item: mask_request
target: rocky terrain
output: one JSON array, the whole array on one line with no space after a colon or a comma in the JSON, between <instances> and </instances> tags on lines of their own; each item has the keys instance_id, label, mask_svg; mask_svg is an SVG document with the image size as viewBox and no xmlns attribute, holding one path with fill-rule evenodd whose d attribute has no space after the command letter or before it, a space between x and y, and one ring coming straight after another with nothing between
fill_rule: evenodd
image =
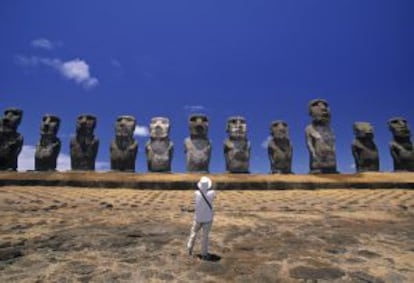
<instances>
[{"instance_id":1,"label":"rocky terrain","mask_svg":"<svg viewBox=\"0 0 414 283\"><path fill-rule=\"evenodd\" d=\"M200 247L198 241L194 256L188 256L185 247L193 215L192 191L112 189L58 187L4 186L0 188L0 282L234 282L414 282L414 191L407 189L384 190L380 188L373 190L332 189L317 190L254 191L246 190L219 191L216 203L216 216L212 231L210 252L214 255L214 261L202 261L197 256Z\"/></svg>"}]
</instances>

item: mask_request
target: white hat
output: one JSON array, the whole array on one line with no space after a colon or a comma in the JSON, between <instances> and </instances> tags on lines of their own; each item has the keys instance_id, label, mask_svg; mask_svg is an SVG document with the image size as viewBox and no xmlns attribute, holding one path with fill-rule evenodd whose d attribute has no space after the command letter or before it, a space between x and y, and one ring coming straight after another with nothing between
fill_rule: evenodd
<instances>
[{"instance_id":1,"label":"white hat","mask_svg":"<svg viewBox=\"0 0 414 283\"><path fill-rule=\"evenodd\" d=\"M197 184L197 185L200 190L205 190L203 191L210 189L212 187L212 183L211 179L205 176L203 176Z\"/></svg>"}]
</instances>

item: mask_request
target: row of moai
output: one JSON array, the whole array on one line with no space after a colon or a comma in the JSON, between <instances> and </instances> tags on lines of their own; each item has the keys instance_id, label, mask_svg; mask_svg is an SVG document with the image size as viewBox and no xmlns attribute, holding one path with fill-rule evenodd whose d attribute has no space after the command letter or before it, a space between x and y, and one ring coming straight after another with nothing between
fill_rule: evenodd
<instances>
[{"instance_id":1,"label":"row of moai","mask_svg":"<svg viewBox=\"0 0 414 283\"><path fill-rule=\"evenodd\" d=\"M335 135L330 125L331 115L328 103L322 99L314 99L309 104L309 111L312 121L305 129L307 147L310 155L310 173L337 173L335 142ZM96 116L84 114L77 117L76 134L70 141L71 170L95 170L95 162L99 146L99 141L94 134L97 121ZM207 115L195 114L189 117L190 136L184 140L187 172L208 172L211 155L211 142L208 137L209 122ZM138 144L133 135L137 123L133 116L118 116L115 125L115 137L110 146L111 170L134 172L138 148ZM224 141L224 153L227 173L249 173L250 150L251 146L247 136L247 123L243 117L237 116L228 118L227 127L228 138ZM169 119L164 117L154 117L150 123L150 138L145 147L148 171L153 172L171 172L171 165L174 147L169 135L171 125ZM22 110L12 108L5 111L4 116L0 121L0 170L17 170L17 160L23 144L23 137L17 130L23 115ZM45 115L42 120L40 131L40 139L35 151L35 171L56 170L57 158L61 148L61 142L57 135L61 120L55 115ZM271 136L268 143L268 156L270 161L271 173L292 174L292 146L287 123L281 120L272 121L270 129ZM355 122L354 127L355 139L352 144L352 153L354 157L357 172L379 171L379 155L374 139L373 127L367 122ZM390 146L395 171L414 171L414 150L407 121L403 118L397 117L389 120L388 125L393 137Z\"/></svg>"}]
</instances>

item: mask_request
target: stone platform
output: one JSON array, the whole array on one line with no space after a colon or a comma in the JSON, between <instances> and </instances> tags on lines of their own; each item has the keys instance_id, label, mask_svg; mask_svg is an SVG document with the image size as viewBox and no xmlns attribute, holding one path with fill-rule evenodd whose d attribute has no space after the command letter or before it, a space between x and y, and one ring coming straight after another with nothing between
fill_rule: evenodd
<instances>
[{"instance_id":1,"label":"stone platform","mask_svg":"<svg viewBox=\"0 0 414 283\"><path fill-rule=\"evenodd\" d=\"M414 173L401 173L382 172L378 173L342 174L296 175L247 174L208 174L215 184L215 188L219 190L276 190L299 189L408 189L414 189ZM191 190L195 188L195 184L202 175L198 174L174 173L161 174L149 173L92 172L35 172L0 172L0 186L52 186L98 188L127 188L149 190Z\"/></svg>"}]
</instances>

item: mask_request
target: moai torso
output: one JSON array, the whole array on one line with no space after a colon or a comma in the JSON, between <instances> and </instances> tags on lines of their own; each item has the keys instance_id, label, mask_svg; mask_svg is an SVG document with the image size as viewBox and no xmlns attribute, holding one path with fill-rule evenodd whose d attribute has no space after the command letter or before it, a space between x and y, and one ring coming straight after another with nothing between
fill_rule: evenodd
<instances>
[{"instance_id":1,"label":"moai torso","mask_svg":"<svg viewBox=\"0 0 414 283\"><path fill-rule=\"evenodd\" d=\"M152 119L150 125L150 139L146 145L146 151L147 159L148 171L153 172L171 172L171 165L173 154L173 143L169 140L170 123L169 119L164 117L156 117Z\"/></svg>"},{"instance_id":2,"label":"moai torso","mask_svg":"<svg viewBox=\"0 0 414 283\"><path fill-rule=\"evenodd\" d=\"M305 130L307 146L310 154L310 173L337 173L336 162L335 135L330 126L330 111L326 100L316 99L310 102L309 107L309 111L312 118L313 119L312 124L308 125Z\"/></svg>"},{"instance_id":3,"label":"moai torso","mask_svg":"<svg viewBox=\"0 0 414 283\"><path fill-rule=\"evenodd\" d=\"M411 134L408 123L406 119L399 117L389 119L388 124L389 128L393 135L393 139L390 144L390 149L393 160L394 166L394 171L414 171L414 149L413 144L411 141Z\"/></svg>"},{"instance_id":4,"label":"moai torso","mask_svg":"<svg viewBox=\"0 0 414 283\"><path fill-rule=\"evenodd\" d=\"M111 163L111 170L135 172L135 165L136 157L138 149L138 145L137 141L133 138L133 134L136 126L136 121L134 117L130 116L118 116L115 126L115 138L112 142L110 147Z\"/></svg>"},{"instance_id":5,"label":"moai torso","mask_svg":"<svg viewBox=\"0 0 414 283\"><path fill-rule=\"evenodd\" d=\"M61 142L57 135L58 129L59 131L60 121L59 117L52 115L44 115L42 121L40 131L41 131L41 135L39 143L37 145L35 153L35 171L43 171L56 170L57 163L57 159L61 148Z\"/></svg>"},{"instance_id":6,"label":"moai torso","mask_svg":"<svg viewBox=\"0 0 414 283\"><path fill-rule=\"evenodd\" d=\"M286 122L282 121L273 121L271 127L271 133L272 137L269 139L268 148L268 154L270 162L271 168L271 173L278 173L287 174L292 173L292 168L291 170L292 162L292 153L293 149L289 137L288 126Z\"/></svg>"},{"instance_id":7,"label":"moai torso","mask_svg":"<svg viewBox=\"0 0 414 283\"><path fill-rule=\"evenodd\" d=\"M18 157L22 149L23 145L23 136L16 131L21 122L23 111L19 109L12 108L5 110L4 116L0 121L0 171L5 170L9 170L16 171L18 166Z\"/></svg>"},{"instance_id":8,"label":"moai torso","mask_svg":"<svg viewBox=\"0 0 414 283\"><path fill-rule=\"evenodd\" d=\"M250 149L250 143L247 138L247 126L245 118L241 117L230 117L227 122L227 132L229 137L224 141L224 152L226 164L226 171L230 173L249 173Z\"/></svg>"},{"instance_id":9,"label":"moai torso","mask_svg":"<svg viewBox=\"0 0 414 283\"><path fill-rule=\"evenodd\" d=\"M95 162L99 146L99 141L94 135L94 130L96 126L96 117L88 114L78 116L76 127L76 136L71 139L70 144L71 166L72 170L95 170Z\"/></svg>"},{"instance_id":10,"label":"moai torso","mask_svg":"<svg viewBox=\"0 0 414 283\"><path fill-rule=\"evenodd\" d=\"M370 123L362 122L356 122L353 127L355 136L355 139L352 144L352 153L354 157L356 170L358 172L375 171L379 171L379 157L377 147L374 141L374 135L373 128Z\"/></svg>"},{"instance_id":11,"label":"moai torso","mask_svg":"<svg viewBox=\"0 0 414 283\"><path fill-rule=\"evenodd\" d=\"M186 158L186 167L188 172L209 172L209 165L211 154L211 144L208 138L208 119L205 115L198 114L190 116L189 121L190 137L187 137L184 142Z\"/></svg>"}]
</instances>

